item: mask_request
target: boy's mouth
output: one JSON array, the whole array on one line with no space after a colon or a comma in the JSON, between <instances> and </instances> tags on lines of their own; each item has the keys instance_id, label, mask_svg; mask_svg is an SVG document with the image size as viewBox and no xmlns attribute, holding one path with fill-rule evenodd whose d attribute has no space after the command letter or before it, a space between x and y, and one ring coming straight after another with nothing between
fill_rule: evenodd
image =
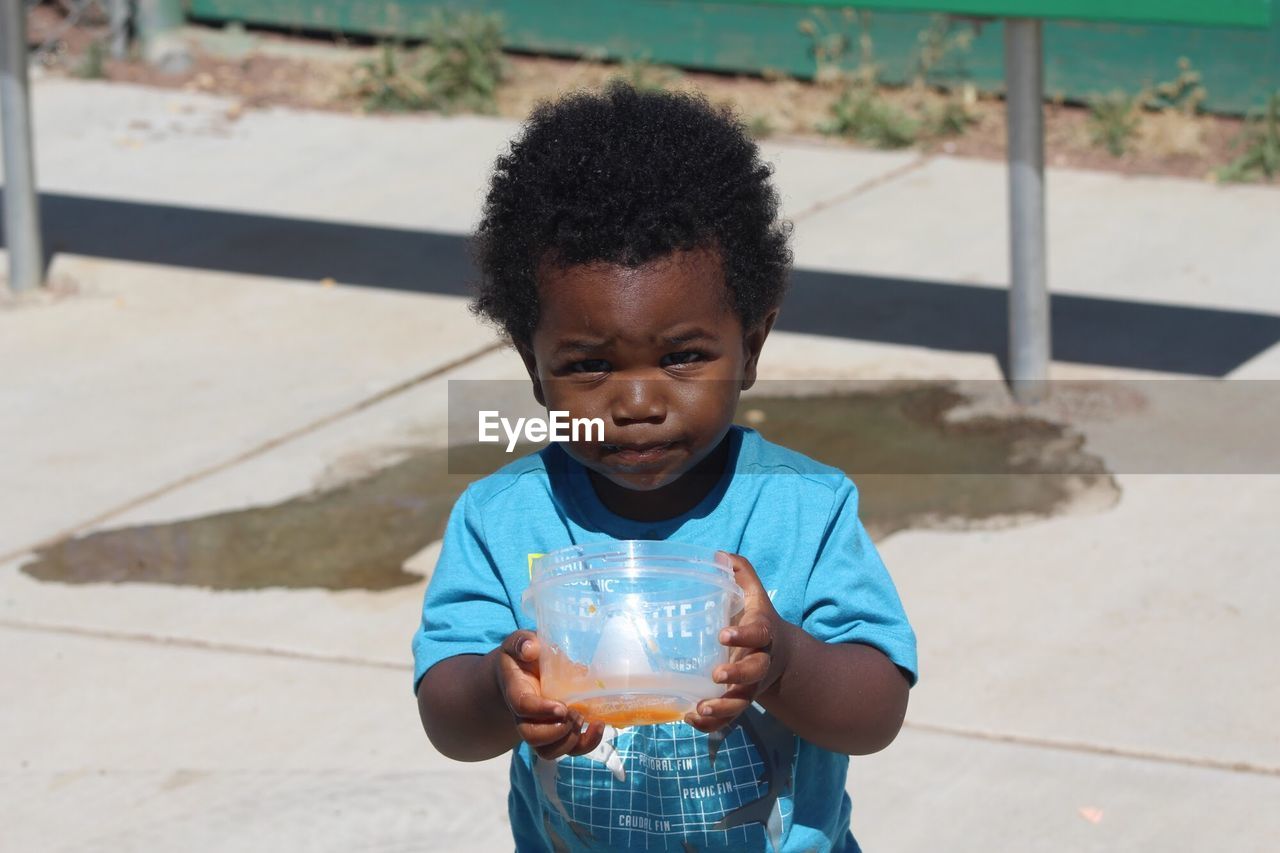
<instances>
[{"instance_id":1,"label":"boy's mouth","mask_svg":"<svg viewBox=\"0 0 1280 853\"><path fill-rule=\"evenodd\" d=\"M635 444L602 444L602 450L624 465L641 465L658 461L663 457L674 442L666 442Z\"/></svg>"}]
</instances>

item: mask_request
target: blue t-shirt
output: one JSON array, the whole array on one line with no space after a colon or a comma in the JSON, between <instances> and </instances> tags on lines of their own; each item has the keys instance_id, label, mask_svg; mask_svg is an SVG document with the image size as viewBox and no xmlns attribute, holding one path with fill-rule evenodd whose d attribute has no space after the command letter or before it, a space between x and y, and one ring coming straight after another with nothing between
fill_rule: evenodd
<instances>
[{"instance_id":1,"label":"blue t-shirt","mask_svg":"<svg viewBox=\"0 0 1280 853\"><path fill-rule=\"evenodd\" d=\"M658 522L639 522L613 515L598 500L584 468L554 443L469 486L453 509L436 569L426 592L422 622L413 639L414 688L432 665L458 654L488 654L512 631L536 627L521 606L532 556L572 545L615 539L661 539L698 544L744 555L752 564L781 616L826 643L865 643L882 651L915 682L917 669L915 639L891 579L857 515L857 490L844 473L767 441L754 431L734 426L731 431L729 461L718 485L688 514ZM845 790L849 757L818 747L795 735L756 704L718 738L704 734L682 722L606 730L606 738L593 754L547 762L522 743L511 755L509 813L518 852L625 848L689 850L857 851L849 826L851 802Z\"/></svg>"}]
</instances>

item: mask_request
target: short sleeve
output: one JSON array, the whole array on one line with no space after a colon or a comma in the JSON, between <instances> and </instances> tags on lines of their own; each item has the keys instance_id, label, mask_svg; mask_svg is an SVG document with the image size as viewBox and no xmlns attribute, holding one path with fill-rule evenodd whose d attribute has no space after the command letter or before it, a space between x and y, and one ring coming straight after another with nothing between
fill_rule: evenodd
<instances>
[{"instance_id":1,"label":"short sleeve","mask_svg":"<svg viewBox=\"0 0 1280 853\"><path fill-rule=\"evenodd\" d=\"M832 513L818 556L806 586L802 627L813 636L828 643L860 643L878 648L907 674L912 685L918 680L918 669L915 634L908 621L896 589L876 549L858 516L858 493L852 482L846 478L836 492Z\"/></svg>"},{"instance_id":2,"label":"short sleeve","mask_svg":"<svg viewBox=\"0 0 1280 853\"><path fill-rule=\"evenodd\" d=\"M481 516L469 489L459 499L452 511L446 529L439 558L425 594L421 622L411 641L414 661L413 687L415 694L422 678L433 665L447 658L463 654L486 654L518 627L508 593L499 575L485 540Z\"/></svg>"}]
</instances>

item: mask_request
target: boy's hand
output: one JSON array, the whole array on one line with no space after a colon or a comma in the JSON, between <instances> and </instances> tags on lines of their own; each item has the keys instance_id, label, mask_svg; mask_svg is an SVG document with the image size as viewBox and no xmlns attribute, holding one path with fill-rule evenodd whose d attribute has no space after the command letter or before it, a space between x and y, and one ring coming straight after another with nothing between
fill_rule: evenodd
<instances>
[{"instance_id":1,"label":"boy's hand","mask_svg":"<svg viewBox=\"0 0 1280 853\"><path fill-rule=\"evenodd\" d=\"M750 562L740 555L729 554L733 564L735 579L745 594L744 608L735 625L723 630L720 635L721 643L732 648L729 664L717 667L713 674L715 681L730 685L721 698L702 700L695 711L685 716L685 721L699 730L710 733L726 727L759 696L773 686L785 667L786 650L780 646L786 636L780 628L783 621L773 606Z\"/></svg>"},{"instance_id":2,"label":"boy's hand","mask_svg":"<svg viewBox=\"0 0 1280 853\"><path fill-rule=\"evenodd\" d=\"M568 709L564 704L542 697L538 660L541 646L534 631L519 630L507 636L495 654L498 687L513 717L518 736L530 745L541 758L553 759L566 755L581 755L591 751L600 743L604 726L595 722L588 727L579 712Z\"/></svg>"}]
</instances>

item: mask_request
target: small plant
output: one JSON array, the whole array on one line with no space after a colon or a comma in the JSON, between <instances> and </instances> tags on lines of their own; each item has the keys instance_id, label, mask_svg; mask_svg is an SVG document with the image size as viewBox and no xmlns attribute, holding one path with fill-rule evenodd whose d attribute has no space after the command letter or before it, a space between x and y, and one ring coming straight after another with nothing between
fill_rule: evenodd
<instances>
[{"instance_id":1,"label":"small plant","mask_svg":"<svg viewBox=\"0 0 1280 853\"><path fill-rule=\"evenodd\" d=\"M1207 152L1204 124L1198 119L1202 104L1207 95L1199 74L1188 59L1184 57L1178 60L1178 74L1174 79L1149 86L1141 92L1140 102L1143 112L1142 141L1144 151L1163 157L1203 157Z\"/></svg>"},{"instance_id":2,"label":"small plant","mask_svg":"<svg viewBox=\"0 0 1280 853\"><path fill-rule=\"evenodd\" d=\"M776 131L774 124L768 115L764 114L754 114L747 122L747 131L753 139L759 140L766 139L774 135Z\"/></svg>"},{"instance_id":3,"label":"small plant","mask_svg":"<svg viewBox=\"0 0 1280 853\"><path fill-rule=\"evenodd\" d=\"M914 143L920 130L919 122L906 112L887 102L878 93L879 68L874 59L874 45L870 32L870 14L846 9L842 15L844 25L855 24L859 30L857 62L850 69L848 61L853 40L845 29L832 24L830 17L821 10L816 10L812 18L801 21L799 30L811 39L811 52L816 64L815 83L839 87L839 94L830 106L831 118L817 127L820 132L854 139L879 148L903 148Z\"/></svg>"},{"instance_id":4,"label":"small plant","mask_svg":"<svg viewBox=\"0 0 1280 853\"><path fill-rule=\"evenodd\" d=\"M497 16L462 13L449 15L437 11L425 32L429 43L422 81L430 88L434 108L447 112L462 110L491 113L496 111L496 93L505 73L505 64L502 54L502 24Z\"/></svg>"},{"instance_id":5,"label":"small plant","mask_svg":"<svg viewBox=\"0 0 1280 853\"><path fill-rule=\"evenodd\" d=\"M872 89L852 85L845 90L832 106L832 118L818 129L825 133L853 138L877 148L892 149L907 147L914 144L921 131L920 123L907 112L887 102Z\"/></svg>"},{"instance_id":6,"label":"small plant","mask_svg":"<svg viewBox=\"0 0 1280 853\"><path fill-rule=\"evenodd\" d=\"M960 27L950 15L932 15L930 27L920 32L917 37L917 48L914 55L912 88L917 92L917 109L921 116L924 135L934 138L962 135L978 119L970 112L968 104L975 94L963 60L971 49L975 33L972 24ZM944 92L942 104L930 103L926 96L929 89L943 88L939 70L950 56L956 58L955 70L945 76L951 79L950 91ZM963 83L958 89L954 85L957 80Z\"/></svg>"},{"instance_id":7,"label":"small plant","mask_svg":"<svg viewBox=\"0 0 1280 853\"><path fill-rule=\"evenodd\" d=\"M489 113L496 111L496 93L506 71L501 51L501 24L495 16L468 14L448 15L437 13L425 30L429 42L414 51L405 51L390 43L383 44L377 57L357 67L354 89L366 111L407 111L436 110L447 113L466 111Z\"/></svg>"},{"instance_id":8,"label":"small plant","mask_svg":"<svg viewBox=\"0 0 1280 853\"><path fill-rule=\"evenodd\" d=\"M1264 112L1248 119L1240 135L1233 144L1233 148L1244 148L1243 153L1230 163L1218 170L1215 175L1220 182L1245 182L1265 179L1269 181L1280 174L1280 90L1269 98Z\"/></svg>"},{"instance_id":9,"label":"small plant","mask_svg":"<svg viewBox=\"0 0 1280 853\"><path fill-rule=\"evenodd\" d=\"M430 108L430 98L426 88L416 75L404 72L402 52L391 43L384 43L380 48L378 56L359 65L356 70L355 90L361 98L363 110L370 112L400 112L425 110Z\"/></svg>"},{"instance_id":10,"label":"small plant","mask_svg":"<svg viewBox=\"0 0 1280 853\"><path fill-rule=\"evenodd\" d=\"M821 85L852 85L873 86L878 83L880 70L874 59L874 44L870 31L871 16L869 12L842 9L843 25L833 24L829 15L822 9L816 9L812 17L801 21L798 26L799 31L811 40L810 53L815 63L814 81ZM858 54L856 64L851 68L847 66L854 40L846 30L849 25L856 25L858 32Z\"/></svg>"},{"instance_id":11,"label":"small plant","mask_svg":"<svg viewBox=\"0 0 1280 853\"><path fill-rule=\"evenodd\" d=\"M1145 87L1133 97L1120 91L1088 100L1088 132L1092 143L1105 148L1115 157L1123 156L1130 148L1131 143L1141 132L1145 151L1163 156L1200 156L1204 150L1203 130L1196 117L1207 94L1199 74L1184 56L1178 60L1178 74L1174 79Z\"/></svg>"},{"instance_id":12,"label":"small plant","mask_svg":"<svg viewBox=\"0 0 1280 853\"><path fill-rule=\"evenodd\" d=\"M938 106L927 109L924 124L925 134L931 137L948 137L961 135L971 126L979 122L960 99L949 97Z\"/></svg>"},{"instance_id":13,"label":"small plant","mask_svg":"<svg viewBox=\"0 0 1280 853\"><path fill-rule=\"evenodd\" d=\"M638 91L664 91L680 80L682 75L676 68L652 63L646 55L622 61L620 72L612 79L621 79Z\"/></svg>"},{"instance_id":14,"label":"small plant","mask_svg":"<svg viewBox=\"0 0 1280 853\"><path fill-rule=\"evenodd\" d=\"M967 102L973 91L968 84L959 91L939 97L926 90L933 85L937 70L947 57L969 51L974 34L971 28L958 28L949 16L935 16L931 27L918 35L918 50L914 61L913 96L904 98L905 106L899 106L884 96L880 84L880 68L875 59L869 13L846 10L838 24L820 10L800 23L799 30L811 39L810 51L816 65L815 81L839 89L830 107L831 118L817 127L821 132L848 137L878 148L904 148L922 139L959 135L977 121ZM856 38L851 33L853 26L857 29Z\"/></svg>"},{"instance_id":15,"label":"small plant","mask_svg":"<svg viewBox=\"0 0 1280 853\"><path fill-rule=\"evenodd\" d=\"M105 68L106 52L106 47L103 41L95 39L87 45L84 55L75 70L75 76L84 79L103 79L107 76Z\"/></svg>"},{"instance_id":16,"label":"small plant","mask_svg":"<svg viewBox=\"0 0 1280 853\"><path fill-rule=\"evenodd\" d=\"M1136 134L1140 123L1140 98L1131 97L1121 92L1115 92L1109 95L1093 98L1088 102L1089 112L1089 131L1091 139L1095 144L1105 147L1113 156L1120 157L1126 152L1129 143Z\"/></svg>"},{"instance_id":17,"label":"small plant","mask_svg":"<svg viewBox=\"0 0 1280 853\"><path fill-rule=\"evenodd\" d=\"M1143 106L1148 109L1165 111L1172 110L1187 116L1197 115L1207 95L1200 73L1194 69L1190 60L1185 57L1178 59L1179 74L1172 80L1156 84L1144 93Z\"/></svg>"},{"instance_id":18,"label":"small plant","mask_svg":"<svg viewBox=\"0 0 1280 853\"><path fill-rule=\"evenodd\" d=\"M913 83L918 88L924 88L937 83L938 70L949 57L956 56L959 66L956 76L966 80L968 73L964 66L964 58L971 49L975 33L972 26L957 27L955 20L949 15L936 14L931 17L931 25L917 35L917 47L913 62Z\"/></svg>"}]
</instances>

